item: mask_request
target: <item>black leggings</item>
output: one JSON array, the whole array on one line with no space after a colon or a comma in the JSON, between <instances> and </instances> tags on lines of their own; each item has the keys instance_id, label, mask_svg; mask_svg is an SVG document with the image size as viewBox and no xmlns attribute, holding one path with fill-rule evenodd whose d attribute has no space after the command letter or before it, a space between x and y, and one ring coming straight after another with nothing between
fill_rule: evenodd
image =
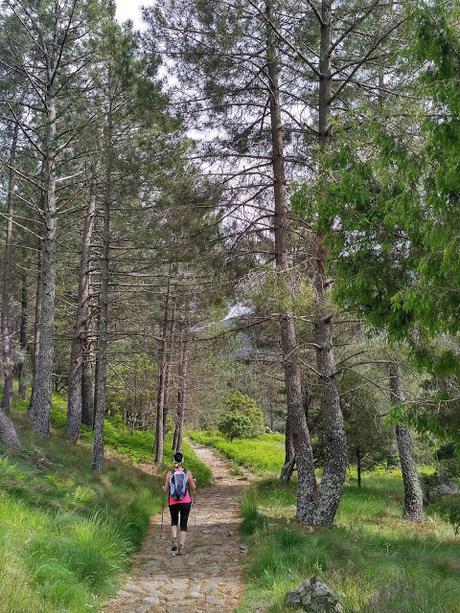
<instances>
[{"instance_id":1,"label":"black leggings","mask_svg":"<svg viewBox=\"0 0 460 613\"><path fill-rule=\"evenodd\" d=\"M180 515L180 531L187 532L187 524L191 508L191 503L176 503L178 504L169 505L169 507L171 518L171 526L177 526L179 521L179 513Z\"/></svg>"}]
</instances>

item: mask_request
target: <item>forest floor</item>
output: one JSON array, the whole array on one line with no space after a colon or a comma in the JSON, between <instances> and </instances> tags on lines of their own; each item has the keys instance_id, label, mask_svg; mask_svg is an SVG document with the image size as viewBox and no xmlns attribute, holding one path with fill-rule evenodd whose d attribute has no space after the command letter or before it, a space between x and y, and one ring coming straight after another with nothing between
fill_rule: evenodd
<instances>
[{"instance_id":1,"label":"forest floor","mask_svg":"<svg viewBox=\"0 0 460 613\"><path fill-rule=\"evenodd\" d=\"M247 477L232 476L228 463L216 452L204 447L193 444L194 452L211 469L215 481L214 485L199 489L195 504L190 516L188 540L183 557L173 557L170 552L171 541L169 526L169 511L165 507L163 533L161 538L161 515L154 516L149 534L135 559L131 574L118 594L108 602L105 609L106 613L172 613L183 611L184 607L196 613L208 611L227 613L235 611L241 599L243 590L243 575L242 560L244 553L240 551L239 525L240 521L240 498L248 481Z\"/></svg>"}]
</instances>

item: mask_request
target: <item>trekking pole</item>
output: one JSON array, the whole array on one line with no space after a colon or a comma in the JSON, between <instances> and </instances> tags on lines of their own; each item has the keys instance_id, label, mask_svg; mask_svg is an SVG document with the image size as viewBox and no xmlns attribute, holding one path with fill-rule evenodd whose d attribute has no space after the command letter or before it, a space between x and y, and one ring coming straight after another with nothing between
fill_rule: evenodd
<instances>
[{"instance_id":1,"label":"trekking pole","mask_svg":"<svg viewBox=\"0 0 460 613\"><path fill-rule=\"evenodd\" d=\"M195 488L194 497L194 542L196 545L197 531L197 519L196 514L197 512L196 507L197 491Z\"/></svg>"},{"instance_id":2,"label":"trekking pole","mask_svg":"<svg viewBox=\"0 0 460 613\"><path fill-rule=\"evenodd\" d=\"M165 499L165 495L163 492L162 501L162 506L161 521L160 536L160 540L162 540L163 529L164 517L164 507Z\"/></svg>"}]
</instances>

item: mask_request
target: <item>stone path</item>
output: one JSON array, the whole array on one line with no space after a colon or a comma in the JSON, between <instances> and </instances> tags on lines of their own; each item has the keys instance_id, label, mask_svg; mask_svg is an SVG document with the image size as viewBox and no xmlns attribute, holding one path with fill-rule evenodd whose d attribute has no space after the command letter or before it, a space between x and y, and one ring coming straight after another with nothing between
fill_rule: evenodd
<instances>
[{"instance_id":1,"label":"stone path","mask_svg":"<svg viewBox=\"0 0 460 613\"><path fill-rule=\"evenodd\" d=\"M243 588L242 571L242 556L238 531L240 521L239 499L246 482L231 475L226 461L209 449L194 444L195 453L212 469L216 485L198 490L196 507L192 509L189 521L189 533L184 557L171 557L170 550L169 510L165 508L163 536L160 540L161 515L154 518L149 534L135 560L131 575L121 590L105 607L106 613L177 613L185 611L196 613L233 613L238 605Z\"/></svg>"}]
</instances>

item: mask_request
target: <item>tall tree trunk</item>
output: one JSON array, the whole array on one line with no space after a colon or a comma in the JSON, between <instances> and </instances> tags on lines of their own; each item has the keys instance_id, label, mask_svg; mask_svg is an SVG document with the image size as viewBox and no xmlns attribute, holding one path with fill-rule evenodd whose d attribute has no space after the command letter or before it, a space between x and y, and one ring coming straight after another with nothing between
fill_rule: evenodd
<instances>
[{"instance_id":1,"label":"tall tree trunk","mask_svg":"<svg viewBox=\"0 0 460 613\"><path fill-rule=\"evenodd\" d=\"M359 447L357 447L356 450L357 470L358 487L361 488L362 467L361 459L362 459L361 455L361 451Z\"/></svg>"},{"instance_id":2,"label":"tall tree trunk","mask_svg":"<svg viewBox=\"0 0 460 613\"><path fill-rule=\"evenodd\" d=\"M175 429L173 439L173 451L177 452L181 450L182 446L185 411L187 390L187 378L188 356L187 342L185 338L181 338L181 348L178 375L179 380L178 384L177 401L177 408L175 422Z\"/></svg>"},{"instance_id":3,"label":"tall tree trunk","mask_svg":"<svg viewBox=\"0 0 460 613\"><path fill-rule=\"evenodd\" d=\"M26 388L25 367L27 358L28 344L27 340L28 306L28 294L27 273L25 268L25 264L23 264L24 267L21 274L21 301L20 324L19 343L20 341L20 358L16 366L16 369L18 381L18 395L19 399L24 400L26 396ZM25 262L24 251L23 253L23 262Z\"/></svg>"},{"instance_id":4,"label":"tall tree trunk","mask_svg":"<svg viewBox=\"0 0 460 613\"><path fill-rule=\"evenodd\" d=\"M167 287L165 300L164 315L162 330L162 336L159 359L158 384L156 420L155 434L154 461L157 466L161 465L163 459L164 449L164 416L166 377L167 363L166 365L167 351L167 339L169 323L169 312L171 296L171 278L172 266L170 263L169 267Z\"/></svg>"},{"instance_id":5,"label":"tall tree trunk","mask_svg":"<svg viewBox=\"0 0 460 613\"><path fill-rule=\"evenodd\" d=\"M68 385L67 435L70 441L75 444L79 437L82 418L82 372L84 357L84 338L86 333L89 315L89 304L91 291L90 284L90 270L91 244L95 221L96 199L95 187L91 185L82 237L77 302L71 350Z\"/></svg>"},{"instance_id":6,"label":"tall tree trunk","mask_svg":"<svg viewBox=\"0 0 460 613\"><path fill-rule=\"evenodd\" d=\"M154 457L154 461L157 466L161 465L163 459L164 447L164 410L165 388L166 363L165 356L166 352L164 346L166 342L164 338L161 342L162 346L160 350L159 368L158 375L158 383L156 415L155 430Z\"/></svg>"},{"instance_id":7,"label":"tall tree trunk","mask_svg":"<svg viewBox=\"0 0 460 613\"><path fill-rule=\"evenodd\" d=\"M404 509L403 514L405 518L416 520L423 519L424 515L423 506L423 493L413 453L413 442L410 430L405 426L400 424L396 426L396 437L404 486ZM401 377L398 366L394 363L389 363L389 372L390 398L393 407L404 400Z\"/></svg>"},{"instance_id":8,"label":"tall tree trunk","mask_svg":"<svg viewBox=\"0 0 460 613\"><path fill-rule=\"evenodd\" d=\"M9 448L15 450L21 449L21 444L19 439L15 428L13 423L9 417L0 408L0 441L5 444Z\"/></svg>"},{"instance_id":9,"label":"tall tree trunk","mask_svg":"<svg viewBox=\"0 0 460 613\"><path fill-rule=\"evenodd\" d=\"M311 441L303 405L299 354L292 312L288 306L280 314L280 333L287 401L288 419L291 423L293 443L298 471L297 513L299 519L309 521L313 516L317 495L317 487ZM279 282L283 287L283 295L290 295L289 280L290 265L288 231L288 216L289 202L286 184L284 149L284 138L280 102L277 51L275 34L270 24L273 23L273 0L266 0L267 29L267 60L270 85L270 109L272 148L272 163L274 182L274 212L275 258Z\"/></svg>"},{"instance_id":10,"label":"tall tree trunk","mask_svg":"<svg viewBox=\"0 0 460 613\"><path fill-rule=\"evenodd\" d=\"M14 367L12 345L13 326L11 309L12 291L12 266L13 242L14 187L15 175L13 168L15 164L19 125L17 121L14 126L10 150L9 161L10 169L8 175L7 212L6 220L2 295L1 328L4 378L4 386L1 404L1 408L5 413L9 413L13 388L13 381Z\"/></svg>"},{"instance_id":11,"label":"tall tree trunk","mask_svg":"<svg viewBox=\"0 0 460 613\"><path fill-rule=\"evenodd\" d=\"M103 209L102 256L98 327L98 351L95 388L95 398L93 448L93 458L92 467L93 471L98 473L102 470L104 458L104 422L106 410L106 388L108 361L108 315L109 281L110 237L110 220L111 216L113 168L114 159L113 142L113 113L112 108L113 102L111 92L111 76L109 67L109 95L105 144L106 164Z\"/></svg>"},{"instance_id":12,"label":"tall tree trunk","mask_svg":"<svg viewBox=\"0 0 460 613\"><path fill-rule=\"evenodd\" d=\"M165 364L164 402L163 417L164 424L163 433L163 437L165 439L167 419L169 408L171 385L172 373L174 349L175 320L176 304L173 297L172 302L171 315L170 319L169 330L166 353Z\"/></svg>"},{"instance_id":13,"label":"tall tree trunk","mask_svg":"<svg viewBox=\"0 0 460 613\"><path fill-rule=\"evenodd\" d=\"M98 403L97 399L98 393L97 383L98 379L99 361L99 344L98 339L95 342L96 347L95 354L94 380L94 391L93 395L94 401L94 406L92 423L92 427L93 433L95 428L96 412L96 408ZM99 323L96 324L99 326Z\"/></svg>"},{"instance_id":14,"label":"tall tree trunk","mask_svg":"<svg viewBox=\"0 0 460 613\"><path fill-rule=\"evenodd\" d=\"M87 327L83 344L82 382L82 388L81 392L82 400L82 423L88 426L92 426L94 413L94 378L93 367L91 357L91 342L88 336L88 329Z\"/></svg>"},{"instance_id":15,"label":"tall tree trunk","mask_svg":"<svg viewBox=\"0 0 460 613\"><path fill-rule=\"evenodd\" d=\"M49 86L47 90L47 120L44 167L44 183L45 187L44 198L43 231L41 254L40 285L38 316L38 346L35 353L35 364L30 405L31 425L34 432L45 437L50 435L50 426L54 341L55 288L56 272L56 242L57 224L55 160L56 148L56 110L53 86Z\"/></svg>"},{"instance_id":16,"label":"tall tree trunk","mask_svg":"<svg viewBox=\"0 0 460 613\"><path fill-rule=\"evenodd\" d=\"M39 342L40 338L39 320L40 316L41 286L42 288L41 279L41 262L42 242L40 238L37 244L37 263L36 261L37 269L36 278L35 299L34 322L34 339L31 356L32 374L32 383L35 376ZM29 417L31 414L31 402L28 407Z\"/></svg>"},{"instance_id":17,"label":"tall tree trunk","mask_svg":"<svg viewBox=\"0 0 460 613\"><path fill-rule=\"evenodd\" d=\"M336 380L336 369L333 345L333 334L332 315L329 310L327 296L330 284L325 271L326 250L324 246L322 236L317 236L316 261L314 276L314 285L317 313L315 321L315 348L317 369L320 381L320 405L325 432L326 450L323 475L318 490L318 502L313 524L329 526L333 523L343 491L345 482L347 458L346 436L340 402L340 396ZM320 69L321 77L319 83L319 123L320 148L323 153L329 146L331 133L330 122L330 101L332 93L331 82L331 0L323 0L321 16Z\"/></svg>"},{"instance_id":18,"label":"tall tree trunk","mask_svg":"<svg viewBox=\"0 0 460 613\"><path fill-rule=\"evenodd\" d=\"M295 462L295 454L292 430L291 421L288 414L286 421L285 440L285 459L284 464L281 470L280 477L280 482L289 482L292 476L294 470Z\"/></svg>"}]
</instances>

